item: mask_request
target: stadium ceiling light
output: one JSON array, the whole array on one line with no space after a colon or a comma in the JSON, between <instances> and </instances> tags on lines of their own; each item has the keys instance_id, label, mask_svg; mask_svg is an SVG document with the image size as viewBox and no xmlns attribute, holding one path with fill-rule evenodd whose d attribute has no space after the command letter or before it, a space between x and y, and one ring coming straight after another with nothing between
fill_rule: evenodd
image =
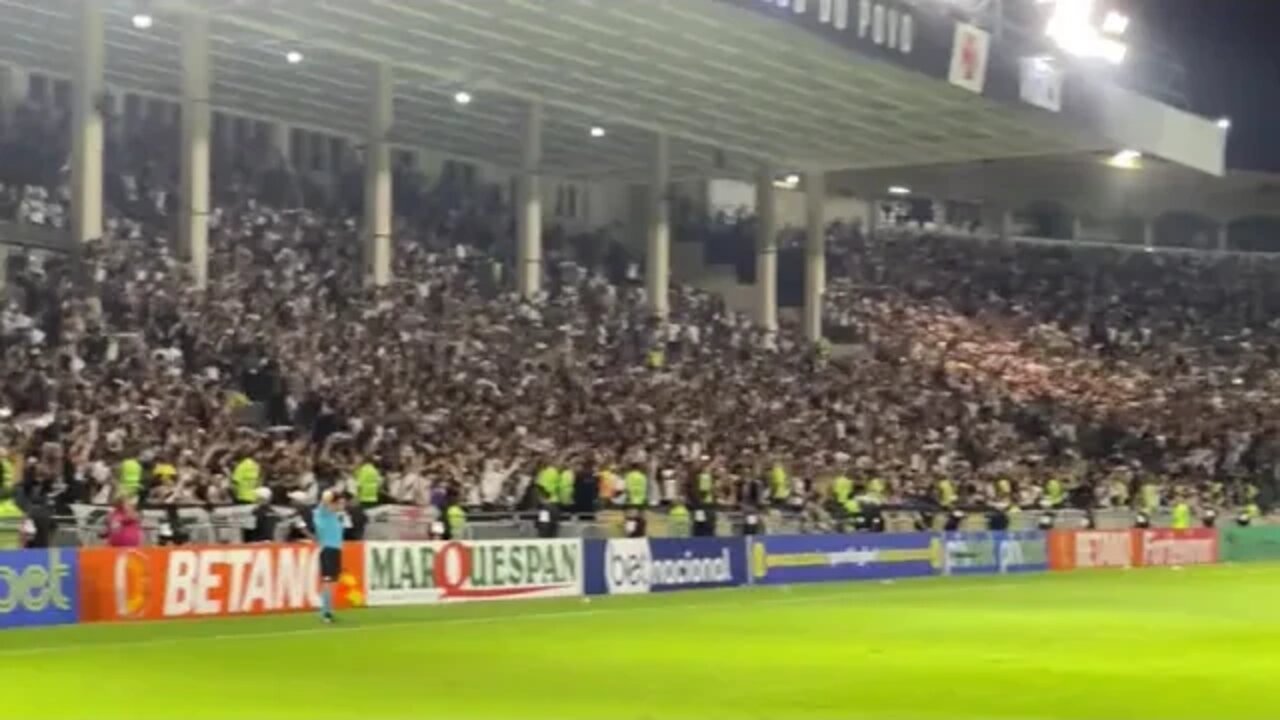
<instances>
[{"instance_id":1,"label":"stadium ceiling light","mask_svg":"<svg viewBox=\"0 0 1280 720\"><path fill-rule=\"evenodd\" d=\"M473 98L471 94L465 91L458 91L454 96L455 102L460 105L467 105L471 103Z\"/></svg>"},{"instance_id":2,"label":"stadium ceiling light","mask_svg":"<svg viewBox=\"0 0 1280 720\"><path fill-rule=\"evenodd\" d=\"M1117 152L1112 157L1108 159L1107 164L1115 168L1131 170L1141 168L1141 163L1142 155L1140 151L1129 149L1125 149Z\"/></svg>"},{"instance_id":3,"label":"stadium ceiling light","mask_svg":"<svg viewBox=\"0 0 1280 720\"><path fill-rule=\"evenodd\" d=\"M1225 116L1219 118L1216 122L1217 128L1224 130L1229 130L1232 126L1232 122L1230 118Z\"/></svg>"},{"instance_id":4,"label":"stadium ceiling light","mask_svg":"<svg viewBox=\"0 0 1280 720\"><path fill-rule=\"evenodd\" d=\"M1107 34L1119 36L1125 34L1129 26L1130 20L1128 16L1113 10L1108 12L1104 18L1102 25L1102 31Z\"/></svg>"},{"instance_id":5,"label":"stadium ceiling light","mask_svg":"<svg viewBox=\"0 0 1280 720\"><path fill-rule=\"evenodd\" d=\"M1053 40L1066 53L1084 58L1098 58L1117 65L1123 63L1128 51L1127 45L1114 38L1106 35L1107 23L1123 32L1128 26L1128 18L1118 13L1109 13L1104 20L1102 32L1093 23L1095 0L1046 0L1054 6L1045 29L1045 35Z\"/></svg>"},{"instance_id":6,"label":"stadium ceiling light","mask_svg":"<svg viewBox=\"0 0 1280 720\"><path fill-rule=\"evenodd\" d=\"M590 130L590 136L593 138L601 138L605 136L606 132L604 128L600 126L593 126Z\"/></svg>"},{"instance_id":7,"label":"stadium ceiling light","mask_svg":"<svg viewBox=\"0 0 1280 720\"><path fill-rule=\"evenodd\" d=\"M132 16L131 22L134 28L141 30L150 29L153 25L154 21L153 16L148 13L141 12Z\"/></svg>"},{"instance_id":8,"label":"stadium ceiling light","mask_svg":"<svg viewBox=\"0 0 1280 720\"><path fill-rule=\"evenodd\" d=\"M895 185L888 188L888 193L892 195L903 196L911 194L911 189L904 186Z\"/></svg>"},{"instance_id":9,"label":"stadium ceiling light","mask_svg":"<svg viewBox=\"0 0 1280 720\"><path fill-rule=\"evenodd\" d=\"M784 189L794 189L800 184L800 175L792 173L785 176L781 179L776 179L772 182L775 188Z\"/></svg>"},{"instance_id":10,"label":"stadium ceiling light","mask_svg":"<svg viewBox=\"0 0 1280 720\"><path fill-rule=\"evenodd\" d=\"M298 64L302 62L304 58L303 54L296 50L291 50L286 53L285 58L289 64Z\"/></svg>"}]
</instances>

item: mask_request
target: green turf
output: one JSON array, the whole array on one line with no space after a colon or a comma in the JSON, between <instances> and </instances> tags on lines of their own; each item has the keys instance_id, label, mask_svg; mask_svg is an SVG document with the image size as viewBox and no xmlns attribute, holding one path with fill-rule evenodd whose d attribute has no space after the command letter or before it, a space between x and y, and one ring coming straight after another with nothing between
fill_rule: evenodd
<instances>
[{"instance_id":1,"label":"green turf","mask_svg":"<svg viewBox=\"0 0 1280 720\"><path fill-rule=\"evenodd\" d=\"M369 610L347 613L340 628L321 627L313 616L57 628L0 632L0 673L7 716L97 720L402 718L585 720L755 718L781 720L818 718L1075 720L1275 718L1280 691L1280 566L1248 566L979 579L933 579L892 584L827 585L582 600Z\"/></svg>"}]
</instances>

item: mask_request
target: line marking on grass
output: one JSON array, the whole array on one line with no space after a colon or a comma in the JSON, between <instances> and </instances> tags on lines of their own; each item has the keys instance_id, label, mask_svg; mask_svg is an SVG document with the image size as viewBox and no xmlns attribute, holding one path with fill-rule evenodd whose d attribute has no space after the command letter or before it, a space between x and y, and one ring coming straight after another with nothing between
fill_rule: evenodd
<instances>
[{"instance_id":1,"label":"line marking on grass","mask_svg":"<svg viewBox=\"0 0 1280 720\"><path fill-rule=\"evenodd\" d=\"M296 628L264 631L223 633L98 642L84 642L17 648L0 648L0 656L25 656L117 648L178 645L190 642L313 636L429 625L455 626L593 616L639 612L663 612L714 607L739 608L758 605L790 605L829 601L838 598L854 601L880 596L878 593L859 593L854 588L887 588L896 593L923 591L929 593L970 591L976 588L1025 584L1038 580L1088 577L1081 574L1029 574L956 577L943 578L938 576L899 579L891 585L861 581L835 584L785 585L755 585L714 591L717 599L709 602L666 603L640 606L621 604L610 607L597 607L522 613L503 613L470 617L422 617L409 620ZM1275 566L1232 567L1233 575L1278 574ZM152 627L162 623L192 627L200 623L186 618L146 623L137 623L137 627ZM215 623L247 619L254 616L210 618L203 622ZM1196 570L1225 569L1222 565L1196 566ZM759 597L760 592L778 592L782 597ZM303 613L275 615L280 618L301 617ZM494 609L510 607L507 603L492 603ZM607 604L612 596L595 596ZM80 627L108 627L104 623ZM792 594L794 588L802 588L801 594ZM1146 573L1158 568L1141 568Z\"/></svg>"}]
</instances>

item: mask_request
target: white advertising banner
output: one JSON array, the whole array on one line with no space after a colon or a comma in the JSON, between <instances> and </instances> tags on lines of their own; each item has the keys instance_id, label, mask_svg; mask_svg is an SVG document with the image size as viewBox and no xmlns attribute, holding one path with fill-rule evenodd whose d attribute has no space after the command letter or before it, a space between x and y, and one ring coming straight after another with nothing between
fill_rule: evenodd
<instances>
[{"instance_id":1,"label":"white advertising banner","mask_svg":"<svg viewBox=\"0 0 1280 720\"><path fill-rule=\"evenodd\" d=\"M366 542L364 546L367 601L369 606L427 604L445 602L571 597L583 595L582 545L580 540L511 539L487 541Z\"/></svg>"}]
</instances>

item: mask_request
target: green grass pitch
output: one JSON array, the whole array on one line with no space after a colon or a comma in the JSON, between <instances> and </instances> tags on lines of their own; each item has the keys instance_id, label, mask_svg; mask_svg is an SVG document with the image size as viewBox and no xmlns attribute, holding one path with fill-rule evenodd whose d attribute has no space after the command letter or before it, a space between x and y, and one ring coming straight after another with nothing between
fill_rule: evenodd
<instances>
[{"instance_id":1,"label":"green grass pitch","mask_svg":"<svg viewBox=\"0 0 1280 720\"><path fill-rule=\"evenodd\" d=\"M1280 697L1280 565L1007 577L805 586L592 599L348 611L339 627L323 627L313 615L149 624L88 626L0 632L0 669L7 716L99 720L293 719L606 720L743 718L778 719L966 720L1276 719Z\"/></svg>"}]
</instances>

